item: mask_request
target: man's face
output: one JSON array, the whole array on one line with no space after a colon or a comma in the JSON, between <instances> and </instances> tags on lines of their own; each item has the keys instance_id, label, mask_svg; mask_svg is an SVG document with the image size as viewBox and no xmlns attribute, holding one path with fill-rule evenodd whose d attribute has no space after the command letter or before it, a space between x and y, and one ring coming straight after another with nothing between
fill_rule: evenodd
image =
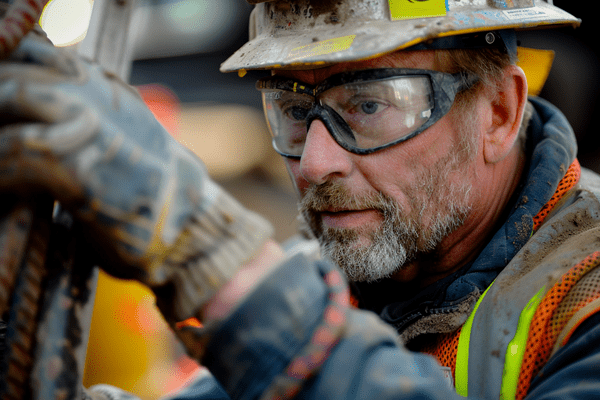
<instances>
[{"instance_id":1,"label":"man's face","mask_svg":"<svg viewBox=\"0 0 600 400\"><path fill-rule=\"evenodd\" d=\"M473 113L468 113L469 118L457 118L455 109L422 133L407 141L368 155L356 155L345 150L336 143L320 120L314 120L310 127L301 159L286 159L287 166L301 196L300 209L311 229L320 242L323 254L338 264L353 281L371 281L402 273L423 256L433 259L444 240L464 222L471 209L472 165L478 146L477 124ZM335 73L357 69L389 67L434 69L433 52L412 52L404 56L386 57L366 62L341 64L325 69L310 71L286 71L285 75L310 84L315 84Z\"/></svg>"}]
</instances>

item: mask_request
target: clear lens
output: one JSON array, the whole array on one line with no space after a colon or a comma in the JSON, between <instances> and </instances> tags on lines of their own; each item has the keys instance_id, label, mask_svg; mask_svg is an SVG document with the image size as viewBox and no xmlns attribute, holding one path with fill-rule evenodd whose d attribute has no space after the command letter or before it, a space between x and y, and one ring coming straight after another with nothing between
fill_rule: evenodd
<instances>
[{"instance_id":1,"label":"clear lens","mask_svg":"<svg viewBox=\"0 0 600 400\"><path fill-rule=\"evenodd\" d=\"M318 95L317 100L320 104L330 107L343 119L350 129L338 130L337 140L351 147L361 149L371 149L401 140L417 130L428 121L434 108L433 91L429 77L420 75L394 77L387 79L345 84L328 89ZM281 153L301 157L307 133L306 117L313 108L315 100L312 96L285 90L262 89L263 104L275 148Z\"/></svg>"},{"instance_id":2,"label":"clear lens","mask_svg":"<svg viewBox=\"0 0 600 400\"><path fill-rule=\"evenodd\" d=\"M378 147L395 141L409 135L424 124L431 115L433 108L432 88L428 76L415 76L349 84L335 87L322 93L319 97L320 102L327 105L333 109L346 121L354 136L353 138L344 138L352 141L353 146L363 149Z\"/></svg>"},{"instance_id":3,"label":"clear lens","mask_svg":"<svg viewBox=\"0 0 600 400\"><path fill-rule=\"evenodd\" d=\"M301 155L304 147L307 131L306 117L308 113L314 105L314 99L310 96L282 90L265 90L262 92L263 102L263 106L269 126L269 128L274 140L273 142L276 150L285 154L297 156Z\"/></svg>"}]
</instances>

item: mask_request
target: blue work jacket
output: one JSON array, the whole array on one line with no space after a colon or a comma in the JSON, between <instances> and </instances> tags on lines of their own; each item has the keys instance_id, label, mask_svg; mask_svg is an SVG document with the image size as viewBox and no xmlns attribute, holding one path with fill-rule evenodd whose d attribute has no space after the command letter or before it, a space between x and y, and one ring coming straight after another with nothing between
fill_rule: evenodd
<instances>
[{"instance_id":1,"label":"blue work jacket","mask_svg":"<svg viewBox=\"0 0 600 400\"><path fill-rule=\"evenodd\" d=\"M410 286L386 280L372 284L359 284L352 287L363 309L345 308L343 329L328 346L320 346L318 338L334 297L325 277L337 269L326 262L310 260L302 256L291 258L277 269L222 325L211 341L203 362L222 385L225 392L216 392L211 376L200 379L172 399L227 399L226 392L232 399L253 399L280 391L304 399L441 399L460 398L433 357L406 348L423 336L461 327L471 313L478 298L504 270L503 277L513 275L518 265L509 272L507 266L517 263L528 243L534 245L551 227L533 233L533 218L552 197L566 170L576 159L576 141L567 119L554 107L541 99L531 98L534 110L528 129L526 172L502 224L476 259L455 273L420 291L411 290ZM586 399L600 397L600 317L595 313L576 328L566 344L555 353L532 380L527 399ZM469 393L469 398L493 398L502 376L488 376L494 387L491 392L481 381ZM586 170L584 193L590 193L588 201L598 203L596 196L600 191L600 178ZM309 371L294 368L304 359L311 359ZM490 356L483 351L474 364L486 363ZM479 344L494 340L494 332L487 332ZM493 297L500 298L503 290L497 290Z\"/></svg>"}]
</instances>

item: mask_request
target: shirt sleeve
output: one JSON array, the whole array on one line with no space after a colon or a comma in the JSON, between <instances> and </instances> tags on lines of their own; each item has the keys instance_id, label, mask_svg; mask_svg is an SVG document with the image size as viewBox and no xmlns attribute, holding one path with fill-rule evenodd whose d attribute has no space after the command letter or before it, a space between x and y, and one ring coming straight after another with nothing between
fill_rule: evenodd
<instances>
[{"instance_id":1,"label":"shirt sleeve","mask_svg":"<svg viewBox=\"0 0 600 400\"><path fill-rule=\"evenodd\" d=\"M296 256L283 264L224 322L210 342L202 364L208 367L233 399L299 398L308 399L364 399L368 398L387 399L450 399L459 397L445 377L436 360L426 355L410 352L400 343L396 331L372 313L351 308L343 298L349 294L343 290L344 282L339 271L327 263L320 261L309 261L302 256Z\"/></svg>"},{"instance_id":2,"label":"shirt sleeve","mask_svg":"<svg viewBox=\"0 0 600 400\"><path fill-rule=\"evenodd\" d=\"M339 289L346 284L331 277L340 272L325 262L311 261L299 255L280 266L221 326L210 343L203 363L221 383L223 390L212 376L198 380L185 391L177 395L172 399L227 399L226 391L233 399L297 398L302 399L459 399L434 357L408 351L399 341L397 333L374 314L347 306L342 299L347 293ZM600 390L600 313L589 318L575 331L569 342L553 356L532 383L527 399L545 400L554 399L587 399L597 397Z\"/></svg>"}]
</instances>

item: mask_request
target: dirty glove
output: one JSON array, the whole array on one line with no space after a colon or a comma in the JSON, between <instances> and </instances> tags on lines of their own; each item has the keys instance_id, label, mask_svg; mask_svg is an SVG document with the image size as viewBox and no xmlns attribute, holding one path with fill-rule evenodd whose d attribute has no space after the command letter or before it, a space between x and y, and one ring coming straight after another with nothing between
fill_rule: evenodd
<instances>
[{"instance_id":1,"label":"dirty glove","mask_svg":"<svg viewBox=\"0 0 600 400\"><path fill-rule=\"evenodd\" d=\"M55 48L39 33L31 32L8 59L0 61L0 191L30 196L39 192L50 193L80 222L93 245L103 268L115 276L135 279L172 298L164 302L161 310L171 322L192 316L237 270L240 265L249 260L270 236L272 228L263 218L246 210L209 178L203 165L195 156L175 141L155 119L135 90L97 66L79 59L68 49Z\"/></svg>"}]
</instances>

